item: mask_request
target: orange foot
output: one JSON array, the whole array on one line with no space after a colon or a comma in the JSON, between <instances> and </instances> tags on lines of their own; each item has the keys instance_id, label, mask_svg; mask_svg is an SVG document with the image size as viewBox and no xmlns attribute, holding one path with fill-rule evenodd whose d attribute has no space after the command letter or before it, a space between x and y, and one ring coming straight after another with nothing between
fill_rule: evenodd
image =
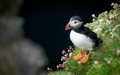
<instances>
[{"instance_id":1,"label":"orange foot","mask_svg":"<svg viewBox=\"0 0 120 75\"><path fill-rule=\"evenodd\" d=\"M75 56L73 56L73 59L76 60L81 58L82 56L82 49L80 49L80 52Z\"/></svg>"},{"instance_id":2,"label":"orange foot","mask_svg":"<svg viewBox=\"0 0 120 75\"><path fill-rule=\"evenodd\" d=\"M90 53L89 54L85 53L80 60L81 63L86 63L89 57Z\"/></svg>"}]
</instances>

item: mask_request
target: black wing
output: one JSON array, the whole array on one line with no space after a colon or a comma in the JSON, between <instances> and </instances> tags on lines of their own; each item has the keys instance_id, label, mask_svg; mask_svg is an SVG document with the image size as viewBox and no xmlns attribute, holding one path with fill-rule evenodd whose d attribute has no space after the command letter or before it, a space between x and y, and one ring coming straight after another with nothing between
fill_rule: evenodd
<instances>
[{"instance_id":1,"label":"black wing","mask_svg":"<svg viewBox=\"0 0 120 75\"><path fill-rule=\"evenodd\" d=\"M97 47L99 44L103 42L102 39L98 38L96 33L95 33L87 27L84 27L84 28L80 33L85 35L91 38L94 43L95 43L94 47Z\"/></svg>"}]
</instances>

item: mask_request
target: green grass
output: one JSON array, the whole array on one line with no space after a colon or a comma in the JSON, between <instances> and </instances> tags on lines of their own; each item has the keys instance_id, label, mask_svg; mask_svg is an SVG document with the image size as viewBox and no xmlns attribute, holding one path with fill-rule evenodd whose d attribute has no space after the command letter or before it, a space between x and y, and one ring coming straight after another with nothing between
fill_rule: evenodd
<instances>
[{"instance_id":1,"label":"green grass","mask_svg":"<svg viewBox=\"0 0 120 75\"><path fill-rule=\"evenodd\" d=\"M51 72L47 75L71 75L71 73L66 71L60 70L58 71Z\"/></svg>"}]
</instances>

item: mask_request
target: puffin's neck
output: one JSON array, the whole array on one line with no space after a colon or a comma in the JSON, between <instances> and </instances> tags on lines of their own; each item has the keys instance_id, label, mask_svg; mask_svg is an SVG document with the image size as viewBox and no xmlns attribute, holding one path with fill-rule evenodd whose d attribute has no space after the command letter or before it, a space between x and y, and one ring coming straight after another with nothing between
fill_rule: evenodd
<instances>
[{"instance_id":1,"label":"puffin's neck","mask_svg":"<svg viewBox=\"0 0 120 75\"><path fill-rule=\"evenodd\" d=\"M71 29L78 33L82 31L83 29L84 31L84 25L80 26L82 27L76 28Z\"/></svg>"}]
</instances>

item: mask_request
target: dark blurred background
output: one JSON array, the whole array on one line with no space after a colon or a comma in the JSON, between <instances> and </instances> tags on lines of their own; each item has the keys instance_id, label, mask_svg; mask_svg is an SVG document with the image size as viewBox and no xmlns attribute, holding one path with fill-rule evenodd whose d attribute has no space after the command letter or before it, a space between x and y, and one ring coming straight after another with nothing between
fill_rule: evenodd
<instances>
[{"instance_id":1,"label":"dark blurred background","mask_svg":"<svg viewBox=\"0 0 120 75\"><path fill-rule=\"evenodd\" d=\"M24 1L21 7L20 11L19 16L22 16L25 20L24 29L25 33L25 37L27 37L31 39L35 42L41 45L42 45L45 50L46 53L49 60L48 68L49 67L56 69L56 65L60 63L61 63L61 61L60 59L62 54L61 53L63 49L67 50L70 45L72 45L72 44L69 38L69 31L65 31L65 26L69 20L70 17L76 15L77 15L81 16L84 22L84 24L90 22L92 22L92 19L91 14L95 14L96 16L101 13L105 11L110 11L108 10L112 9L111 4L113 2L120 2L117 0L81 0L45 0L24 0Z\"/></svg>"}]
</instances>

